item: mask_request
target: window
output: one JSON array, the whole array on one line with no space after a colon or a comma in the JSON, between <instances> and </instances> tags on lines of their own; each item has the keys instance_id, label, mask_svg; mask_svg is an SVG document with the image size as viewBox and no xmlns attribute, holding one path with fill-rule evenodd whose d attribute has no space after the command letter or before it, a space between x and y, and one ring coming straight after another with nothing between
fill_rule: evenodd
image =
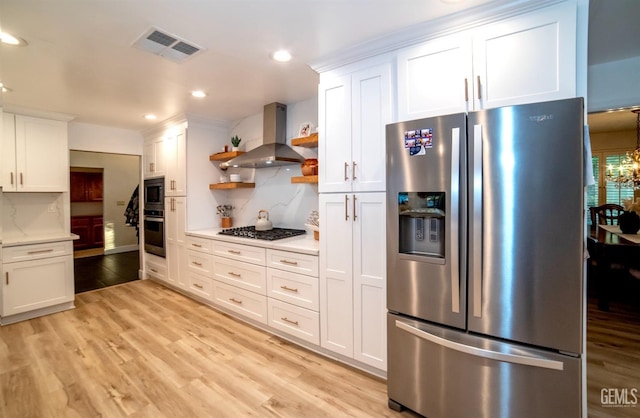
<instances>
[{"instance_id":1,"label":"window","mask_svg":"<svg viewBox=\"0 0 640 418\"><path fill-rule=\"evenodd\" d=\"M606 198L604 203L613 203L622 205L624 200L632 199L634 195L634 189L631 187L617 187L615 183L613 182L606 181ZM626 156L623 154L611 154L605 156L606 160L605 167L607 173L610 167L612 167L615 174L616 168L620 166L622 159Z\"/></svg>"},{"instance_id":2,"label":"window","mask_svg":"<svg viewBox=\"0 0 640 418\"><path fill-rule=\"evenodd\" d=\"M612 203L622 205L624 200L634 197L634 190L630 187L619 187L613 182L606 181L606 175L611 165L615 173L626 153L622 152L602 152L593 154L592 161L594 176L597 184L587 187L587 207L598 206L607 203ZM587 225L591 224L590 217L587 216Z\"/></svg>"}]
</instances>

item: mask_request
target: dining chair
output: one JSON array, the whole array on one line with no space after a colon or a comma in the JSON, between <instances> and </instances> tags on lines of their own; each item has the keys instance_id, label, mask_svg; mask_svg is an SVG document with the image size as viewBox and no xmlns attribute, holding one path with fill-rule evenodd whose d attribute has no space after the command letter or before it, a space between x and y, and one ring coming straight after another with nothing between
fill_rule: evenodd
<instances>
[{"instance_id":1,"label":"dining chair","mask_svg":"<svg viewBox=\"0 0 640 418\"><path fill-rule=\"evenodd\" d=\"M618 225L620 216L624 209L621 205L615 204L602 204L604 205L589 208L590 212L591 224L593 228L597 225Z\"/></svg>"}]
</instances>

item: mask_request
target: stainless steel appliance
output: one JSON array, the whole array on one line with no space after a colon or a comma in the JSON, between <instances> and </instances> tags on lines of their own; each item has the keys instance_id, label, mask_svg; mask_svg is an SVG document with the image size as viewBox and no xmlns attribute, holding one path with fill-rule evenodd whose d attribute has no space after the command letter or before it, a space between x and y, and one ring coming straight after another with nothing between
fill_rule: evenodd
<instances>
[{"instance_id":1,"label":"stainless steel appliance","mask_svg":"<svg viewBox=\"0 0 640 418\"><path fill-rule=\"evenodd\" d=\"M165 242L164 202L164 177L149 179L144 180L144 208L143 212L144 216L143 220L144 246L145 251L163 257L166 255Z\"/></svg>"},{"instance_id":2,"label":"stainless steel appliance","mask_svg":"<svg viewBox=\"0 0 640 418\"><path fill-rule=\"evenodd\" d=\"M292 237L305 234L305 230L282 228L278 228L278 227L267 230L258 230L253 226L247 226L243 227L224 229L218 233L221 235L234 236L238 237L255 239L268 240L270 241Z\"/></svg>"},{"instance_id":3,"label":"stainless steel appliance","mask_svg":"<svg viewBox=\"0 0 640 418\"><path fill-rule=\"evenodd\" d=\"M387 126L387 229L388 385L389 407L396 409L407 407L430 418L481 417L577 417L583 414L584 379L583 186L583 99L570 99L408 121Z\"/></svg>"}]
</instances>

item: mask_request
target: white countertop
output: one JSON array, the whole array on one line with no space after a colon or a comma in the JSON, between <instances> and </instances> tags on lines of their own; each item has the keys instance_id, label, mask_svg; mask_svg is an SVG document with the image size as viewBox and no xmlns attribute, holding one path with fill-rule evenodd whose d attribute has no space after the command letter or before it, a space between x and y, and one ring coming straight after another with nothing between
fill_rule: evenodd
<instances>
[{"instance_id":1,"label":"white countertop","mask_svg":"<svg viewBox=\"0 0 640 418\"><path fill-rule=\"evenodd\" d=\"M258 247L275 249L313 255L319 255L319 241L314 240L313 233L308 232L303 235L271 241L258 239L221 235L217 234L223 229L219 228L188 231L185 233L190 236L221 241Z\"/></svg>"},{"instance_id":2,"label":"white countertop","mask_svg":"<svg viewBox=\"0 0 640 418\"><path fill-rule=\"evenodd\" d=\"M24 245L37 244L55 242L66 241L70 241L75 240L81 238L75 234L44 234L42 235L33 235L17 237L3 237L2 244L3 247L10 247Z\"/></svg>"}]
</instances>

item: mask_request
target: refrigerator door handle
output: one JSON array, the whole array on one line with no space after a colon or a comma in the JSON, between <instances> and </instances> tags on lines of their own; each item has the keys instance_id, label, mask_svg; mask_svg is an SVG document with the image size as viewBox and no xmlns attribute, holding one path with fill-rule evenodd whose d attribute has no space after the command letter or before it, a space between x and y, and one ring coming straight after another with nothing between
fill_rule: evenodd
<instances>
[{"instance_id":1,"label":"refrigerator door handle","mask_svg":"<svg viewBox=\"0 0 640 418\"><path fill-rule=\"evenodd\" d=\"M474 125L473 140L473 181L472 185L473 189L473 205L471 218L472 224L471 228L473 233L471 256L473 261L472 276L471 280L473 293L473 315L478 318L482 316L482 238L483 204L482 200L483 196L483 183L482 164L483 160L482 145L482 125Z\"/></svg>"},{"instance_id":2,"label":"refrigerator door handle","mask_svg":"<svg viewBox=\"0 0 640 418\"><path fill-rule=\"evenodd\" d=\"M504 362L562 371L564 368L564 363L560 361L546 359L542 358L517 354L503 353L471 346L448 340L419 329L396 319L395 323L396 327L424 340L434 343L443 347L478 357Z\"/></svg>"},{"instance_id":3,"label":"refrigerator door handle","mask_svg":"<svg viewBox=\"0 0 640 418\"><path fill-rule=\"evenodd\" d=\"M451 280L452 310L455 314L460 312L460 279L459 256L459 232L460 214L459 216L460 199L460 128L453 128L451 134L452 147L451 158L451 213L449 219L449 223L451 238L450 242L451 264Z\"/></svg>"}]
</instances>

